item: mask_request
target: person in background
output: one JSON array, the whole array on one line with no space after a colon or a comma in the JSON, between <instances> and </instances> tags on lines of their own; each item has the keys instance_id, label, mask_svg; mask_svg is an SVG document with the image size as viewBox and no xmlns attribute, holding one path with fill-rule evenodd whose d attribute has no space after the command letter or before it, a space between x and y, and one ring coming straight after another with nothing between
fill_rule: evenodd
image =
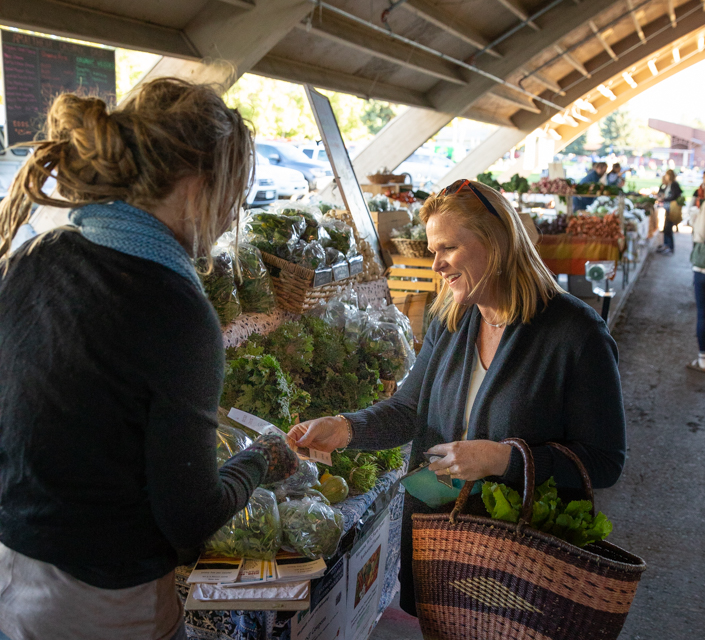
<instances>
[{"instance_id":1,"label":"person in background","mask_svg":"<svg viewBox=\"0 0 705 640\"><path fill-rule=\"evenodd\" d=\"M615 186L619 188L623 188L625 181L622 175L621 165L618 163L614 163L611 168L610 172L606 174L606 184L609 186Z\"/></svg>"},{"instance_id":2,"label":"person in background","mask_svg":"<svg viewBox=\"0 0 705 640\"><path fill-rule=\"evenodd\" d=\"M693 231L693 246L690 258L694 277L693 281L697 313L696 332L699 350L698 358L687 365L690 369L705 373L705 201L703 184L696 191L695 199L699 208L693 217L691 214L691 224Z\"/></svg>"},{"instance_id":3,"label":"person in background","mask_svg":"<svg viewBox=\"0 0 705 640\"><path fill-rule=\"evenodd\" d=\"M599 183L602 178L605 174L607 170L607 163L603 162L598 162L593 164L593 169L579 182L582 184ZM583 197L573 197L573 211L585 210L594 200L593 198Z\"/></svg>"},{"instance_id":4,"label":"person in background","mask_svg":"<svg viewBox=\"0 0 705 640\"><path fill-rule=\"evenodd\" d=\"M699 210L705 201L705 172L701 183L695 190L692 197L692 205L695 209ZM693 219L691 216L691 222Z\"/></svg>"},{"instance_id":5,"label":"person in background","mask_svg":"<svg viewBox=\"0 0 705 640\"><path fill-rule=\"evenodd\" d=\"M682 194L682 190L672 169L668 169L662 179L662 184L659 189L657 196L657 204L663 207L665 211L663 231L664 241L655 251L663 255L673 255L674 251L674 224L672 223L669 215L672 202L677 200Z\"/></svg>"},{"instance_id":6,"label":"person in background","mask_svg":"<svg viewBox=\"0 0 705 640\"><path fill-rule=\"evenodd\" d=\"M224 372L224 351L219 322L203 291L191 258L209 257L212 244L234 221L253 179L253 136L238 112L228 108L214 88L165 77L148 83L110 114L101 99L59 95L48 112L46 139L27 145L33 148L0 210L0 630L14 640L186 640L182 604L175 588L175 567L246 505L257 485L287 478L298 466L296 455L277 436L265 436L217 468L216 445L217 412ZM43 234L9 253L13 239L35 203L70 209L71 225ZM53 173L63 200L47 196L42 187Z\"/></svg>"},{"instance_id":7,"label":"person in background","mask_svg":"<svg viewBox=\"0 0 705 640\"><path fill-rule=\"evenodd\" d=\"M532 447L538 485L553 476L562 494L573 492L582 498L580 475L570 461L545 444L551 441L563 442L583 461L595 487L610 487L618 480L626 457L625 422L616 346L605 323L591 307L560 289L539 256L514 208L501 194L478 182L460 179L426 201L419 214L427 226L428 246L434 257L432 269L443 277L443 289L431 308L433 318L418 358L402 387L392 397L362 411L305 422L292 428L288 436L298 445L326 451L348 446L357 449L387 449L412 441L410 469L421 464L425 452L442 457L429 467L432 471L473 483L489 476L516 487L523 483L523 462L517 450L499 441L508 437L521 437ZM412 566L412 514L451 511L453 503L435 510L407 493L404 500L400 581L400 608L416 616ZM477 514L487 514L479 494L474 496Z\"/></svg>"}]
</instances>

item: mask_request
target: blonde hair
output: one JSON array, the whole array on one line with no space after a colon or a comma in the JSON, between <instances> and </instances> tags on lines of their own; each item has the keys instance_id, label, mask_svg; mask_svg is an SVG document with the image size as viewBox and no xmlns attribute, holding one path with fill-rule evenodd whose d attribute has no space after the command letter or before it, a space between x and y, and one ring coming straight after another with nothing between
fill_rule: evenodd
<instances>
[{"instance_id":1,"label":"blonde hair","mask_svg":"<svg viewBox=\"0 0 705 640\"><path fill-rule=\"evenodd\" d=\"M518 215L506 199L495 190L481 183L467 181L481 193L494 208L498 215L493 215L470 189L464 188L458 192L445 195L445 191L428 199L420 211L420 217L426 224L432 216L452 216L466 229L472 232L482 244L488 255L487 267L481 279L474 287L469 297L473 297L487 286L496 286L498 302L498 316L493 321L509 324L519 321L529 323L539 309L539 302L546 304L551 297L563 292L539 256ZM455 303L450 287L445 281L441 291L431 308L431 313L437 316L452 332L457 329L468 305Z\"/></svg>"},{"instance_id":2,"label":"blonde hair","mask_svg":"<svg viewBox=\"0 0 705 640\"><path fill-rule=\"evenodd\" d=\"M8 195L0 206L0 257L7 253L17 230L29 219L32 203L66 208L122 200L145 209L169 195L182 177L198 177L203 183L193 208L201 214L199 219L190 214L194 232L194 253L206 256L210 268L210 250L234 210L236 217L252 183L254 166L254 146L252 133L239 113L227 107L214 87L190 83L176 78L160 78L146 84L132 95L117 109L109 113L105 103L98 98L64 94L57 97L48 112L44 139L22 145L34 150L15 178ZM42 189L49 176L55 177L62 200L46 195Z\"/></svg>"}]
</instances>

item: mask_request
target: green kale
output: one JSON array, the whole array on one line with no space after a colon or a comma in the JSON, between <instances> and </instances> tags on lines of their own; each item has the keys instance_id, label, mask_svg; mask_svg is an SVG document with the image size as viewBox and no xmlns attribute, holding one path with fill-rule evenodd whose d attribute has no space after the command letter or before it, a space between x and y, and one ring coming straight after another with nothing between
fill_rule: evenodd
<instances>
[{"instance_id":1,"label":"green kale","mask_svg":"<svg viewBox=\"0 0 705 640\"><path fill-rule=\"evenodd\" d=\"M314 340L301 322L291 321L285 323L264 338L263 342L264 350L277 359L283 370L289 373L299 384L304 375L310 372L314 348Z\"/></svg>"},{"instance_id":2,"label":"green kale","mask_svg":"<svg viewBox=\"0 0 705 640\"><path fill-rule=\"evenodd\" d=\"M225 250L213 256L213 267L210 273L204 273L206 266L205 258L199 258L196 262L197 270L207 296L216 311L221 325L226 326L242 313L242 309L236 288L231 255Z\"/></svg>"}]
</instances>

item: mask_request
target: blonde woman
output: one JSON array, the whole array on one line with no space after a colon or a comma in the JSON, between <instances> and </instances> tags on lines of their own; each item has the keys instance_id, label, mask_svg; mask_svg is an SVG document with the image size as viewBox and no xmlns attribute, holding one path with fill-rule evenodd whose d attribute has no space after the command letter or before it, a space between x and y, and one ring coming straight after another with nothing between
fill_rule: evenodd
<instances>
[{"instance_id":1,"label":"blonde woman","mask_svg":"<svg viewBox=\"0 0 705 640\"><path fill-rule=\"evenodd\" d=\"M513 436L523 438L531 445L536 463L536 483L541 483L553 475L564 496L581 486L580 476L570 462L544 443L558 440L572 449L584 463L596 488L612 486L619 478L625 458L625 422L615 343L601 318L591 307L562 291L537 254L516 212L499 193L478 182L464 180L454 183L426 202L420 214L426 223L430 250L435 254L433 269L443 277L444 286L431 311L435 314L417 361L406 382L392 398L357 413L309 421L294 428L290 436L301 445L329 451L341 447L384 450L413 440L411 468L423 461L423 451L444 457L429 468L471 483L489 476L518 487L523 477L522 460L502 439ZM434 512L407 493L405 497L400 581L402 608L415 616L412 567L411 514Z\"/></svg>"},{"instance_id":2,"label":"blonde woman","mask_svg":"<svg viewBox=\"0 0 705 640\"><path fill-rule=\"evenodd\" d=\"M20 172L0 210L0 288L0 630L15 640L185 640L186 634L173 574L182 550L197 547L245 505L257 484L286 476L295 469L296 458L277 438L260 441L216 469L216 412L223 378L224 354L218 319L203 293L190 258L207 255L216 237L231 225L251 182L253 147L251 133L237 112L229 110L214 89L171 79L151 81L121 108L109 114L102 100L61 95L49 110L46 139L32 144L34 152ZM7 256L14 234L27 219L33 202L71 208L72 226L39 237ZM64 200L49 198L41 189L52 174Z\"/></svg>"}]
</instances>

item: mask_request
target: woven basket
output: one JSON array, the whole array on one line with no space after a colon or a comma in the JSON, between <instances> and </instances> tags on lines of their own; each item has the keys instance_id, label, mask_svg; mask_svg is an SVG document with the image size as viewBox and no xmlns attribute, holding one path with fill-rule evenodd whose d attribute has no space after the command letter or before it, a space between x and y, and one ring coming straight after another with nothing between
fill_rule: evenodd
<instances>
[{"instance_id":1,"label":"woven basket","mask_svg":"<svg viewBox=\"0 0 705 640\"><path fill-rule=\"evenodd\" d=\"M407 257L415 257L419 258L424 257L430 257L432 255L428 249L428 245L427 241L396 238L391 238L391 240L400 255Z\"/></svg>"},{"instance_id":2,"label":"woven basket","mask_svg":"<svg viewBox=\"0 0 705 640\"><path fill-rule=\"evenodd\" d=\"M606 542L600 542L579 548L552 536L527 527L533 510L534 476L533 455L523 440L513 438L502 441L520 449L525 460L525 491L520 522L515 524L478 516L458 515L467 503L473 483L466 483L451 514L413 514L413 566L417 613L425 640L575 640L613 640L619 636L636 591L639 579L646 566L642 559ZM567 454L580 467L588 499L593 499L589 476L574 452L554 443L548 443Z\"/></svg>"},{"instance_id":3,"label":"woven basket","mask_svg":"<svg viewBox=\"0 0 705 640\"><path fill-rule=\"evenodd\" d=\"M358 281L358 275L353 276L314 287L315 271L307 269L297 264L291 263L269 253L261 252L263 261L268 265L276 296L278 306L293 313L302 314L321 302L325 302L335 295L340 287Z\"/></svg>"},{"instance_id":4,"label":"woven basket","mask_svg":"<svg viewBox=\"0 0 705 640\"><path fill-rule=\"evenodd\" d=\"M369 183L374 184L388 184L397 182L396 178L397 178L396 174L389 174L379 173L377 174L372 174L367 176ZM402 175L400 182L405 181Z\"/></svg>"}]
</instances>

